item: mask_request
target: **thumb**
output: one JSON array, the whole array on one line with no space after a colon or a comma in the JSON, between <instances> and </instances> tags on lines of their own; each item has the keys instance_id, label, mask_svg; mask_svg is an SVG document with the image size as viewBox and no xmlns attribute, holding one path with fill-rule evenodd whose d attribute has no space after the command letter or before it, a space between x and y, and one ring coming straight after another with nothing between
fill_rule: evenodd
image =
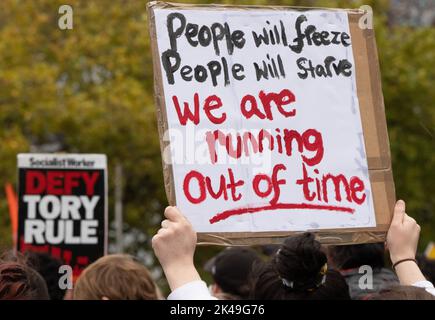
<instances>
[{"instance_id":1,"label":"thumb","mask_svg":"<svg viewBox=\"0 0 435 320\"><path fill-rule=\"evenodd\" d=\"M184 218L184 217L178 209L178 208L170 206L168 206L165 210L164 215L167 219L173 222L179 222L183 220Z\"/></svg>"},{"instance_id":2,"label":"thumb","mask_svg":"<svg viewBox=\"0 0 435 320\"><path fill-rule=\"evenodd\" d=\"M402 224L406 214L405 209L406 211L406 206L404 201L402 200L398 200L396 203L394 210L394 216L393 214L392 224Z\"/></svg>"}]
</instances>

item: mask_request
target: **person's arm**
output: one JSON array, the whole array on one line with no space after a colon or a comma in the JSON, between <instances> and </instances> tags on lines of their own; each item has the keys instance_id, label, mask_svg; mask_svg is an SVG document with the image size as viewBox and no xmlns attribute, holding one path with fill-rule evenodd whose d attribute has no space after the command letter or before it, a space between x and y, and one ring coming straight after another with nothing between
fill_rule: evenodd
<instances>
[{"instance_id":1,"label":"person's arm","mask_svg":"<svg viewBox=\"0 0 435 320\"><path fill-rule=\"evenodd\" d=\"M419 281L412 284L412 286L423 288L428 292L433 295L435 296L435 288L433 284L429 281L425 280L423 281Z\"/></svg>"},{"instance_id":2,"label":"person's arm","mask_svg":"<svg viewBox=\"0 0 435 320\"><path fill-rule=\"evenodd\" d=\"M194 265L193 259L196 246L197 236L190 223L181 213L176 207L167 207L164 214L167 219L162 222L162 227L152 239L152 246L156 255L160 262L172 292L168 299L213 299L207 289L206 285L201 279Z\"/></svg>"},{"instance_id":3,"label":"person's arm","mask_svg":"<svg viewBox=\"0 0 435 320\"><path fill-rule=\"evenodd\" d=\"M394 214L387 236L387 247L389 251L391 260L394 266L398 262L407 259L413 259L414 261L410 260L398 263L394 268L399 280L402 285L412 285L426 288L427 291L433 294L433 285L428 281L426 279L415 261L415 259L420 232L420 227L414 219L406 214L405 209L405 202L400 200L395 204Z\"/></svg>"},{"instance_id":4,"label":"person's arm","mask_svg":"<svg viewBox=\"0 0 435 320\"><path fill-rule=\"evenodd\" d=\"M199 280L196 281L192 281L185 284L177 288L171 292L167 299L170 300L215 300L216 298L211 295L205 282Z\"/></svg>"}]
</instances>

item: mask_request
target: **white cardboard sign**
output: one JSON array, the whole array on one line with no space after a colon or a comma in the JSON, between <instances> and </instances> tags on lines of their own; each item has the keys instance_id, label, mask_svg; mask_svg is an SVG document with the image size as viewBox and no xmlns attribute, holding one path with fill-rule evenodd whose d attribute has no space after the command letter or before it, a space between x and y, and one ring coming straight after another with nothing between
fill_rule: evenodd
<instances>
[{"instance_id":1,"label":"white cardboard sign","mask_svg":"<svg viewBox=\"0 0 435 320\"><path fill-rule=\"evenodd\" d=\"M172 164L176 200L176 204L188 218L197 232L245 232L317 230L321 229L374 227L376 224L356 87L354 60L347 13L342 11L312 10L308 11L274 10L212 10L196 9L176 10L155 8L154 14L168 126L166 136L170 143L165 159Z\"/></svg>"}]
</instances>

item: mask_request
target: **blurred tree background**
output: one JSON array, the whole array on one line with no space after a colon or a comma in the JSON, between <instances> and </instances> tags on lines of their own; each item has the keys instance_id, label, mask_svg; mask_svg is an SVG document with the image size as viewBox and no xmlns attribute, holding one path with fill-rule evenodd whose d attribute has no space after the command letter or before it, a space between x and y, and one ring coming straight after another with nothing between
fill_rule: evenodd
<instances>
[{"instance_id":1,"label":"blurred tree background","mask_svg":"<svg viewBox=\"0 0 435 320\"><path fill-rule=\"evenodd\" d=\"M115 165L122 164L124 171L124 214L125 250L140 256L149 267L155 264L150 248L150 240L160 222L162 210L166 206L158 136L154 108L152 67L145 0L122 0L1 0L0 5L0 183L1 189L8 181L16 186L16 155L21 152L48 151L106 153L109 160L109 197L113 199ZM433 22L427 23L428 17L422 24L414 20L410 22L393 10L400 1L347 1L331 0L281 1L252 0L236 2L238 4L288 5L305 6L356 8L367 4L373 8L380 61L397 196L407 201L407 210L422 226L421 248L435 238L435 155L435 30ZM10 224L6 199L2 191L0 197L0 246L11 246ZM60 30L58 26L58 6L68 3L74 9L74 30ZM200 248L196 258L201 264L219 249ZM110 216L113 221L113 201L110 201ZM234 3L237 1L212 1L216 3ZM205 3L209 1L191 1L189 3Z\"/></svg>"}]
</instances>

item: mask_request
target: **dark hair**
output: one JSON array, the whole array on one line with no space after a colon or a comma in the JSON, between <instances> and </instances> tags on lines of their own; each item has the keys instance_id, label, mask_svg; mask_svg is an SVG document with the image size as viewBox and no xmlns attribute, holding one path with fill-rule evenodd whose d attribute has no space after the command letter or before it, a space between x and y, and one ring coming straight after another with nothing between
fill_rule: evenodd
<instances>
[{"instance_id":1,"label":"dark hair","mask_svg":"<svg viewBox=\"0 0 435 320\"><path fill-rule=\"evenodd\" d=\"M400 286L395 286L385 289L374 295L368 298L371 300L435 300L435 296L434 296L428 292L423 288L412 286L404 286L398 285Z\"/></svg>"},{"instance_id":2,"label":"dark hair","mask_svg":"<svg viewBox=\"0 0 435 320\"><path fill-rule=\"evenodd\" d=\"M293 237L287 238L275 256L268 263L254 265L252 276L251 299L278 300L316 300L339 299L350 300L348 284L338 272L331 270L326 271L326 265L327 259L326 255L321 248L321 244L317 241L312 233L306 233Z\"/></svg>"},{"instance_id":3,"label":"dark hair","mask_svg":"<svg viewBox=\"0 0 435 320\"><path fill-rule=\"evenodd\" d=\"M214 281L220 288L223 292L233 296L234 298L243 299L249 298L250 286L250 276L254 263L261 261L261 259L256 251L251 248L241 247L232 247L224 250L207 262L204 268L211 273Z\"/></svg>"},{"instance_id":4,"label":"dark hair","mask_svg":"<svg viewBox=\"0 0 435 320\"><path fill-rule=\"evenodd\" d=\"M429 259L423 255L419 254L418 256L417 254L417 259L418 265L424 275L429 282L435 283L435 260L431 260Z\"/></svg>"},{"instance_id":5,"label":"dark hair","mask_svg":"<svg viewBox=\"0 0 435 320\"><path fill-rule=\"evenodd\" d=\"M62 262L58 259L57 259L46 253L28 252L26 254L27 260L27 264L32 267L42 276L46 283L51 300L63 300L65 295L66 289L61 289L59 285L59 279L63 275L59 274L59 269L62 265Z\"/></svg>"},{"instance_id":6,"label":"dark hair","mask_svg":"<svg viewBox=\"0 0 435 320\"><path fill-rule=\"evenodd\" d=\"M332 263L336 268L341 269L349 269L358 268L363 265L370 265L373 269L378 268L382 268L385 266L384 253L385 251L383 243L372 243L370 244L344 245L340 246L332 246L328 247L328 253Z\"/></svg>"},{"instance_id":7,"label":"dark hair","mask_svg":"<svg viewBox=\"0 0 435 320\"><path fill-rule=\"evenodd\" d=\"M49 298L47 288L44 280L36 271L25 265L17 262L0 262L0 300L48 300Z\"/></svg>"}]
</instances>

